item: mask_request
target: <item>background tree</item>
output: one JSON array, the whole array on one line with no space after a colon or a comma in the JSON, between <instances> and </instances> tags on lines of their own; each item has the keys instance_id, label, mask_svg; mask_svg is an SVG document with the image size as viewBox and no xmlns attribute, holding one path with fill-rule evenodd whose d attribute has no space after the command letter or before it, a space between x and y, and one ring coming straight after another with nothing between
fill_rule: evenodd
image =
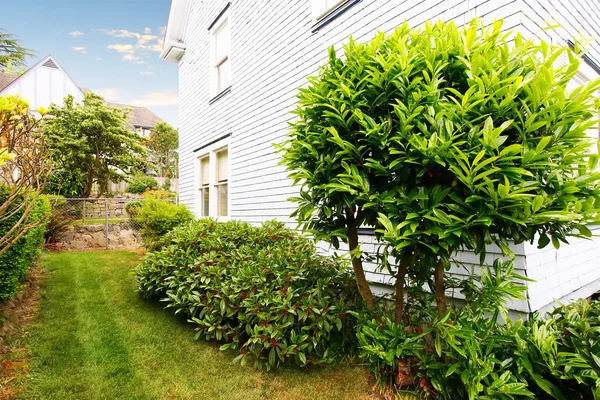
<instances>
[{"instance_id":1,"label":"background tree","mask_svg":"<svg viewBox=\"0 0 600 400\"><path fill-rule=\"evenodd\" d=\"M89 91L81 103L75 103L72 95L66 96L63 107L51 106L49 112L55 116L45 122L45 134L52 152L55 163L60 170L69 171L70 176L76 179L81 179L83 190L80 197L86 198L91 195L93 184L98 183L99 191L98 195L102 194L109 181L119 181L129 173L131 169L145 163L146 151L139 143L140 137L126 128L127 111L122 109L109 106L101 97Z\"/></svg>"},{"instance_id":2,"label":"background tree","mask_svg":"<svg viewBox=\"0 0 600 400\"><path fill-rule=\"evenodd\" d=\"M0 224L2 228L0 234L0 255L2 255L31 230L38 227L46 221L42 218L29 218L36 207L39 195L43 191L52 167L48 150L44 138L39 129L40 122L30 115L28 103L20 97L10 96L0 96ZM45 111L40 108L39 112L43 115Z\"/></svg>"},{"instance_id":3,"label":"background tree","mask_svg":"<svg viewBox=\"0 0 600 400\"><path fill-rule=\"evenodd\" d=\"M414 29L405 24L388 37L381 33L367 45L351 42L344 47L345 58L339 58L331 47L328 62L299 94L298 120L292 124L290 139L283 147L283 162L292 172L289 177L301 185L296 214L301 226L337 246L340 240L348 243L360 293L371 309L374 301L364 274L357 232L358 226L371 226L386 246L380 261L396 278L396 322L403 320L405 279L429 285L436 296L439 315L446 309L444 272L450 268L450 259L458 250L471 249L484 257L487 244L495 243L510 255L509 242L533 241L538 236L540 248L551 242L557 247L570 235L587 237L592 234L584 225L599 222L600 194L597 154L590 152L591 139L585 134L588 129L597 129L598 100L593 97L600 86L600 81L591 82L571 91L566 87L577 72L580 60L571 50L524 40L521 36L501 32L501 21L486 28L476 19L463 28L441 23ZM560 67L555 61L563 55L568 61ZM388 263L388 253L396 258L395 266Z\"/></svg>"},{"instance_id":4,"label":"background tree","mask_svg":"<svg viewBox=\"0 0 600 400\"><path fill-rule=\"evenodd\" d=\"M10 70L13 73L19 73L21 67L24 67L26 63L26 58L33 55L32 51L21 46L20 40L13 35L6 32L0 29L0 71Z\"/></svg>"},{"instance_id":5,"label":"background tree","mask_svg":"<svg viewBox=\"0 0 600 400\"><path fill-rule=\"evenodd\" d=\"M150 161L155 164L161 177L177 177L178 173L177 168L178 131L168 124L163 122L158 122L148 138L145 142L147 148L149 152Z\"/></svg>"}]
</instances>

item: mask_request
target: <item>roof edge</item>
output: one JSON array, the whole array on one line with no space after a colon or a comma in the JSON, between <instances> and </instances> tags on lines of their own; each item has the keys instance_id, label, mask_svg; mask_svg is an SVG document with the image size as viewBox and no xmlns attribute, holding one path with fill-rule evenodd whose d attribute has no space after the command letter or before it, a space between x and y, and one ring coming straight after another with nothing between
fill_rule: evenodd
<instances>
[{"instance_id":1,"label":"roof edge","mask_svg":"<svg viewBox=\"0 0 600 400\"><path fill-rule=\"evenodd\" d=\"M55 57L49 54L40 59L38 62L28 69L16 79L7 86L4 89L0 90L0 93L4 92L10 89L14 85L15 85L22 79L33 71L39 67L48 60L51 59L58 67L60 71L62 71L73 84L76 87L80 90L82 94L85 94L68 73L57 60Z\"/></svg>"},{"instance_id":2,"label":"roof edge","mask_svg":"<svg viewBox=\"0 0 600 400\"><path fill-rule=\"evenodd\" d=\"M171 0L170 10L164 40L164 46L160 56L163 59L167 61L177 62L181 57L185 48L185 30L187 23L187 18L191 4L191 0ZM177 54L179 57L173 57L172 54Z\"/></svg>"}]
</instances>

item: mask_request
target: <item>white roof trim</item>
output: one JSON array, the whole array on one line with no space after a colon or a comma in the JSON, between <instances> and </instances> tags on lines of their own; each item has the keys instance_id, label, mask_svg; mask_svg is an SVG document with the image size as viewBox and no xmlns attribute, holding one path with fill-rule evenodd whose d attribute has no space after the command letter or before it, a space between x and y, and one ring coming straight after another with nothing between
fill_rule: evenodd
<instances>
[{"instance_id":1,"label":"white roof trim","mask_svg":"<svg viewBox=\"0 0 600 400\"><path fill-rule=\"evenodd\" d=\"M63 72L65 75L73 84L76 87L81 91L82 95L85 95L81 89L64 69L56 59L52 55L48 55L39 60L35 65L30 68L16 79L10 84L6 87L0 91L0 94L7 92L11 88L15 85L17 85L19 81L30 74L38 68L43 67L43 64L47 62L48 60L52 60L59 70Z\"/></svg>"},{"instance_id":2,"label":"white roof trim","mask_svg":"<svg viewBox=\"0 0 600 400\"><path fill-rule=\"evenodd\" d=\"M172 0L165 34L163 50L160 55L161 58L167 61L178 62L182 55L186 47L184 41L186 22L191 3L191 0ZM178 57L174 57L174 53L180 56Z\"/></svg>"}]
</instances>

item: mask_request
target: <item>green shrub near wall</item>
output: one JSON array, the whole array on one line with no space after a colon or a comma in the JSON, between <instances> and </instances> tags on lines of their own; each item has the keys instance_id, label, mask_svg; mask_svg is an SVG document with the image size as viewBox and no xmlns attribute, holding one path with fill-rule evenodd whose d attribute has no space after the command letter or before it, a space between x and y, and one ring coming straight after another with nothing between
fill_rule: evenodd
<instances>
[{"instance_id":1,"label":"green shrub near wall","mask_svg":"<svg viewBox=\"0 0 600 400\"><path fill-rule=\"evenodd\" d=\"M258 228L237 220L221 223L206 218L175 229L163 238L160 250L148 254L137 271L139 289L144 297L162 297L169 308L187 316L196 329L198 337L224 343L222 349L236 349L243 364L251 360L257 368L275 368L286 362L294 363L300 366L329 363L345 356L354 346L354 318L349 318L348 311L354 308L357 300L353 279L346 266L331 258L319 256L313 242L284 227L281 223L269 222Z\"/></svg>"},{"instance_id":2,"label":"green shrub near wall","mask_svg":"<svg viewBox=\"0 0 600 400\"><path fill-rule=\"evenodd\" d=\"M153 190L158 188L158 184L155 178L151 176L147 176L142 174L139 174L132 177L127 188L127 192L135 194L141 194L148 190Z\"/></svg>"},{"instance_id":3,"label":"green shrub near wall","mask_svg":"<svg viewBox=\"0 0 600 400\"><path fill-rule=\"evenodd\" d=\"M155 248L162 237L174 228L189 222L194 219L193 215L185 205L181 204L177 205L168 201L164 201L155 199L145 199L140 201L131 203L126 206L126 210L132 218L133 222L140 230L145 245L151 249Z\"/></svg>"},{"instance_id":4,"label":"green shrub near wall","mask_svg":"<svg viewBox=\"0 0 600 400\"><path fill-rule=\"evenodd\" d=\"M40 248L44 242L45 225L41 225L30 230L22 237L8 250L4 254L0 255L0 301L6 301L16 294L19 290L21 281L25 278L28 270L39 253ZM49 201L45 198L39 197L26 223L30 223L39 220L49 213L51 209ZM22 215L22 211L18 211L14 215L0 223L0 236L2 236L7 232L18 222ZM0 186L0 204L6 200L8 193L8 189L4 186Z\"/></svg>"}]
</instances>

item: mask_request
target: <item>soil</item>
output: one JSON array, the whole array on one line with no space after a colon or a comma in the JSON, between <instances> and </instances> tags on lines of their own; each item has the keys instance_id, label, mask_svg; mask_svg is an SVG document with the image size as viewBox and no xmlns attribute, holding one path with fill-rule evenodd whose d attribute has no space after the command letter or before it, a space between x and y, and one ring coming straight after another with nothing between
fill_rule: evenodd
<instances>
[{"instance_id":1,"label":"soil","mask_svg":"<svg viewBox=\"0 0 600 400\"><path fill-rule=\"evenodd\" d=\"M27 328L37 314L40 304L40 284L47 275L40 266L34 266L29 272L22 290L11 300L5 303L0 303L0 400L12 400L17 393L19 387L15 384L18 378L24 376L28 370L27 351L24 341L27 335Z\"/></svg>"}]
</instances>

